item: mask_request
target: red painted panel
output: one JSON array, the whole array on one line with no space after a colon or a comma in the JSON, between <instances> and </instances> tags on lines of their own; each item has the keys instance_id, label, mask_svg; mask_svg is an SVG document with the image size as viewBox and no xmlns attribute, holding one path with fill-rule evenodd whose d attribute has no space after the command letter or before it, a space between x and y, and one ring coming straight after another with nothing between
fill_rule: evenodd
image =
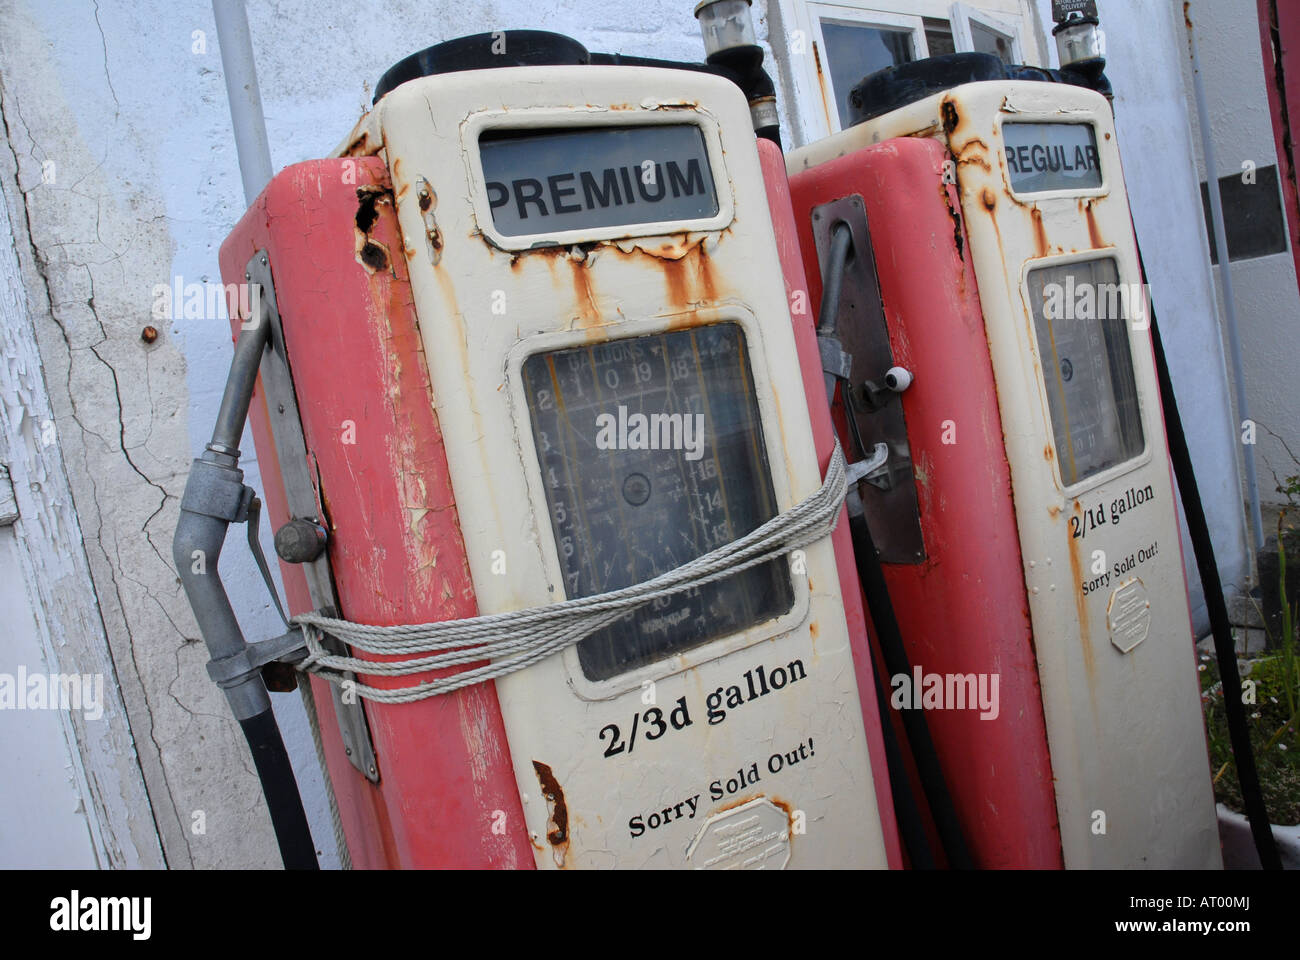
<instances>
[{"instance_id":1,"label":"red painted panel","mask_svg":"<svg viewBox=\"0 0 1300 960\"><path fill-rule=\"evenodd\" d=\"M1300 278L1300 197L1298 193L1294 153L1294 140L1300 133L1300 11L1295 4L1270 0L1257 0L1265 84L1271 113L1291 248L1297 274ZM1273 16L1276 16L1277 46L1275 51L1273 37Z\"/></svg>"},{"instance_id":2,"label":"red painted panel","mask_svg":"<svg viewBox=\"0 0 1300 960\"><path fill-rule=\"evenodd\" d=\"M819 463L824 476L833 449L834 435L815 331L815 315L805 276L783 154L776 145L765 139L757 140L771 216L784 276L788 303L792 304L792 322ZM902 868L902 857L886 763L860 589L852 549L846 510L842 510L832 538L837 560L841 592L845 608L877 800L889 866L894 869ZM802 312L794 313L795 305L802 306Z\"/></svg>"},{"instance_id":3,"label":"red painted panel","mask_svg":"<svg viewBox=\"0 0 1300 960\"><path fill-rule=\"evenodd\" d=\"M894 360L914 373L915 381L902 398L916 475L926 559L921 565L885 564L885 573L911 663L929 673L998 675L1000 712L996 719L981 719L977 710L930 711L927 717L966 838L978 866L994 868L1060 868L1062 863L1052 778L1009 475L1002 438L998 404L973 269L956 241L964 238L955 189L942 184L943 146L932 140L906 138L874 145L793 176L790 181L814 315L822 292L810 217L812 207L855 193L865 198ZM956 423L957 443L943 443L945 420Z\"/></svg>"},{"instance_id":4,"label":"red painted panel","mask_svg":"<svg viewBox=\"0 0 1300 960\"><path fill-rule=\"evenodd\" d=\"M311 161L288 168L275 178L221 247L221 265L226 283L242 283L245 264L257 248L268 249L309 456L331 533L329 553L343 616L356 621L384 625L472 617L477 611L407 275L386 167L376 158ZM365 704L382 779L376 786L357 773L344 754L327 688L313 680L328 764L355 867L529 867L534 866L494 686L485 684L411 704ZM287 519L282 483L259 386L251 416L270 518L277 527ZM290 609L297 614L311 607L301 570L281 563ZM365 678L376 686L406 686L456 669L401 678Z\"/></svg>"}]
</instances>

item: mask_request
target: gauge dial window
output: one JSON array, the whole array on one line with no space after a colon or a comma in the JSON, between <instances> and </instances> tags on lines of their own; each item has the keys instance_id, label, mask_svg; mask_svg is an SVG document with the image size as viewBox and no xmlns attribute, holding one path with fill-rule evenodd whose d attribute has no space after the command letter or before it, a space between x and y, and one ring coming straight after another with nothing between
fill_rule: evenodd
<instances>
[{"instance_id":1,"label":"gauge dial window","mask_svg":"<svg viewBox=\"0 0 1300 960\"><path fill-rule=\"evenodd\" d=\"M744 336L738 324L718 324L531 355L523 364L523 381L566 597L583 597L626 587L653 578L750 532L778 513ZM782 558L647 605L578 643L579 662L588 680L603 681L779 617L792 609L794 598L788 563Z\"/></svg>"},{"instance_id":2,"label":"gauge dial window","mask_svg":"<svg viewBox=\"0 0 1300 960\"><path fill-rule=\"evenodd\" d=\"M1120 284L1117 262L1111 257L1033 269L1027 276L1029 298L1037 336L1062 482L1068 487L1141 454L1145 446L1128 329L1129 317L1134 315L1134 298L1143 296L1141 285Z\"/></svg>"}]
</instances>

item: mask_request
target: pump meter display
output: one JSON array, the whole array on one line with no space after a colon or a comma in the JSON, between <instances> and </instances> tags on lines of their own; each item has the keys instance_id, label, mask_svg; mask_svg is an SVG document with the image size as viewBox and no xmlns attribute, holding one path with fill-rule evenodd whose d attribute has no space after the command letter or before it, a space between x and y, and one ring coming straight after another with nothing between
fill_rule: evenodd
<instances>
[{"instance_id":1,"label":"pump meter display","mask_svg":"<svg viewBox=\"0 0 1300 960\"><path fill-rule=\"evenodd\" d=\"M1069 486L1139 455L1145 447L1127 324L1127 289L1119 283L1118 265L1112 257L1034 268L1027 274L1029 300L1035 324L1062 483Z\"/></svg>"},{"instance_id":2,"label":"pump meter display","mask_svg":"<svg viewBox=\"0 0 1300 960\"><path fill-rule=\"evenodd\" d=\"M743 331L737 323L718 324L531 355L523 364L524 387L566 594L572 599L618 589L653 578L752 531L777 512ZM603 680L783 615L793 606L793 593L787 561L782 558L644 606L578 644L579 661L588 679Z\"/></svg>"},{"instance_id":3,"label":"pump meter display","mask_svg":"<svg viewBox=\"0 0 1300 960\"><path fill-rule=\"evenodd\" d=\"M493 224L505 236L523 236L551 231L586 230L602 227L707 219L718 214L719 205L702 129L693 123L537 130L491 129L479 136L479 148Z\"/></svg>"}]
</instances>

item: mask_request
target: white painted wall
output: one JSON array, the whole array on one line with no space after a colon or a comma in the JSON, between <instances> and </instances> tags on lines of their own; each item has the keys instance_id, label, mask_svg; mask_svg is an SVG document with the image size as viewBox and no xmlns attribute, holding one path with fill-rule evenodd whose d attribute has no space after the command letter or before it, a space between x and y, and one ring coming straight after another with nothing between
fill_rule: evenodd
<instances>
[{"instance_id":1,"label":"white painted wall","mask_svg":"<svg viewBox=\"0 0 1300 960\"><path fill-rule=\"evenodd\" d=\"M275 866L279 861L249 759L223 698L203 671L207 656L170 565L170 539L189 461L201 448L214 417L231 352L227 322L214 316L157 323L149 313L155 283L218 281L216 249L244 208L210 5L203 0L0 0L0 98L5 124L0 176L67 475L84 541L87 569L148 796L118 803L120 811L146 810L171 867ZM690 0L650 0L576 5L566 0L493 0L456 6L397 0L361 7L308 0L249 0L249 12L274 167L328 154L362 112L376 78L393 62L429 43L483 30L532 27L569 33L594 50L696 60L702 52ZM1131 194L1169 337L1170 351L1227 580L1237 580L1245 565L1231 421L1205 256L1188 126L1171 105L1183 102L1167 0L1103 4L1112 36L1112 77L1141 99L1121 99L1119 113ZM323 784L296 697L274 697L326 866L335 863ZM235 529L222 572L251 639L277 632L278 623ZM762 40L768 37L767 2L753 7ZM779 15L770 24L783 57L788 40ZM162 332L156 344L143 344L139 331L154 322ZM191 830L196 810L206 813L206 834ZM250 455L247 482L261 485Z\"/></svg>"},{"instance_id":2,"label":"white painted wall","mask_svg":"<svg viewBox=\"0 0 1300 960\"><path fill-rule=\"evenodd\" d=\"M1167 0L1098 0L1106 46L1107 72L1115 91L1114 110L1134 223L1161 329L1174 386L1225 590L1247 589L1251 563L1239 475L1239 445L1229 398L1226 355L1220 331L1195 162L1194 132L1188 121L1189 87L1185 89L1180 64L1187 54L1181 18ZM1208 632L1208 621L1190 544L1184 531L1183 555L1188 572L1194 621L1201 634ZM1038 15L1048 29L1051 66L1059 63L1051 34L1051 0L1038 0Z\"/></svg>"},{"instance_id":3,"label":"white painted wall","mask_svg":"<svg viewBox=\"0 0 1300 960\"><path fill-rule=\"evenodd\" d=\"M7 787L0 795L0 869L94 869L98 862L77 773L82 763L79 751L66 738L62 714L55 710L19 709L17 700L14 706L0 711L0 782ZM0 635L0 672L16 679L21 664L27 673L47 675L60 672L45 661L32 605L21 569L20 546L11 527L0 528L0 609L5 611L6 631Z\"/></svg>"},{"instance_id":4,"label":"white painted wall","mask_svg":"<svg viewBox=\"0 0 1300 960\"><path fill-rule=\"evenodd\" d=\"M1243 358L1243 374L1251 417L1260 425L1256 454L1261 500L1284 504L1285 498L1277 492L1278 480L1300 472L1300 464L1285 448L1283 441L1300 456L1300 391L1296 391L1296 345L1300 343L1300 296L1292 253L1288 250L1271 256L1235 261L1231 265ZM1217 165L1213 178L1241 174L1243 162L1250 161L1261 167L1278 163L1254 0L1191 0L1190 14L1197 31L1198 49ZM1193 105L1189 113L1199 179L1207 180L1198 119ZM1191 91L1190 58L1183 58L1184 80ZM1220 305L1223 300L1219 266L1213 268ZM1174 4L1181 18L1182 0Z\"/></svg>"}]
</instances>

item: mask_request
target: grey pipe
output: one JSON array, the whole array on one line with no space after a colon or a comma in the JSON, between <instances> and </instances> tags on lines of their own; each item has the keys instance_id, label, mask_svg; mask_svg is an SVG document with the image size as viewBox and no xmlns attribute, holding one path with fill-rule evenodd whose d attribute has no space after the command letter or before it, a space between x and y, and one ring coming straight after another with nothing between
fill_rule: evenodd
<instances>
[{"instance_id":1,"label":"grey pipe","mask_svg":"<svg viewBox=\"0 0 1300 960\"><path fill-rule=\"evenodd\" d=\"M243 0L213 0L213 9L246 204L251 205L272 178L272 165L246 10Z\"/></svg>"},{"instance_id":2,"label":"grey pipe","mask_svg":"<svg viewBox=\"0 0 1300 960\"><path fill-rule=\"evenodd\" d=\"M238 447L262 355L268 341L270 324L264 321L243 331L238 339L212 440L202 455L193 462L182 499L180 514L173 540L173 559L202 635L214 661L241 653L247 644L220 577L219 560L230 523L245 519L252 490L243 484L243 471L238 468ZM224 690L237 719L244 720L270 709L269 695L259 672Z\"/></svg>"},{"instance_id":3,"label":"grey pipe","mask_svg":"<svg viewBox=\"0 0 1300 960\"><path fill-rule=\"evenodd\" d=\"M1225 318L1239 422L1250 419L1236 313L1232 275L1217 176L1217 167L1194 26L1189 15L1186 20L1192 68L1193 81L1202 146L1207 174L1207 187L1210 203L1213 239L1219 264L1225 307ZM1263 548L1264 538L1256 467L1253 444L1243 444L1243 455L1253 536L1256 551Z\"/></svg>"},{"instance_id":4,"label":"grey pipe","mask_svg":"<svg viewBox=\"0 0 1300 960\"><path fill-rule=\"evenodd\" d=\"M259 290L255 299L256 323L243 329L235 345L234 355L208 449L220 453L232 455L237 463L240 444L263 352L269 342L271 326L266 305Z\"/></svg>"}]
</instances>

